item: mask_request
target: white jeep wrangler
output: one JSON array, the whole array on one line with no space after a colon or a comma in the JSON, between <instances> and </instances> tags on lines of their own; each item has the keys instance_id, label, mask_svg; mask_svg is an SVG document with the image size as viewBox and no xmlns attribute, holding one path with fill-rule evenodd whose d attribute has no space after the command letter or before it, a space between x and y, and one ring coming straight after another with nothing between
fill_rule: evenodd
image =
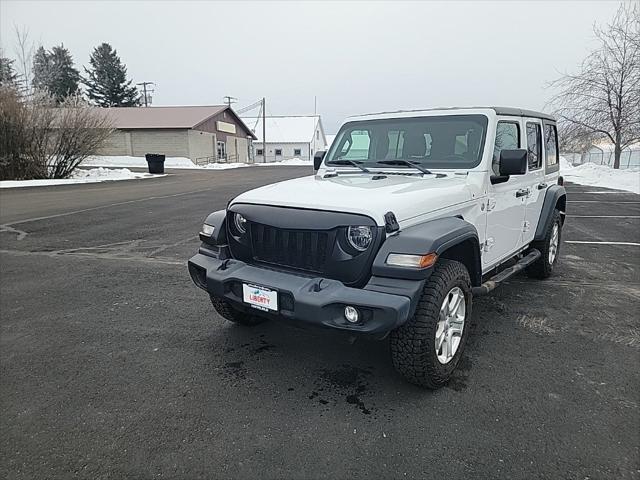
<instances>
[{"instance_id":1,"label":"white jeep wrangler","mask_svg":"<svg viewBox=\"0 0 640 480\"><path fill-rule=\"evenodd\" d=\"M507 107L443 109L375 114L351 118L341 128L327 154L318 151L314 159L315 175L277 183L245 192L229 202L227 209L209 214L200 234L202 244L197 254L189 260L189 271L195 284L208 292L215 308L225 319L244 325L253 325L273 317L361 334L389 335L393 366L410 382L434 389L445 384L458 364L469 332L472 296L489 292L502 281L521 270L536 278L548 277L557 261L567 197L559 173L558 140L554 118L542 113Z\"/></svg>"}]
</instances>

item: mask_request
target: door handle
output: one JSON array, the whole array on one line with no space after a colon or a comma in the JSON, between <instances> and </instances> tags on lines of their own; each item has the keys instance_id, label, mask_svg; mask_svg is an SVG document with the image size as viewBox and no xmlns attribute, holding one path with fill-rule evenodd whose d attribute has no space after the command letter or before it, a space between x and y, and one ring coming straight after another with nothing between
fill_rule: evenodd
<instances>
[{"instance_id":1,"label":"door handle","mask_svg":"<svg viewBox=\"0 0 640 480\"><path fill-rule=\"evenodd\" d=\"M547 184L543 182L544 183L541 183L537 185L537 189L540 190L547 188Z\"/></svg>"},{"instance_id":2,"label":"door handle","mask_svg":"<svg viewBox=\"0 0 640 480\"><path fill-rule=\"evenodd\" d=\"M528 195L529 194L529 190L527 189L521 189L516 191L515 196L519 198L519 197L523 197Z\"/></svg>"}]
</instances>

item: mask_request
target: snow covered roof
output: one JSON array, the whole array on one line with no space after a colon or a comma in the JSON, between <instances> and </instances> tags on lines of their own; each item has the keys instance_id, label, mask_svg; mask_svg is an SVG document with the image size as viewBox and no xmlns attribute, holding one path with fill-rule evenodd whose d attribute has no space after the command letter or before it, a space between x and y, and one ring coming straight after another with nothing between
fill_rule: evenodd
<instances>
[{"instance_id":1,"label":"snow covered roof","mask_svg":"<svg viewBox=\"0 0 640 480\"><path fill-rule=\"evenodd\" d=\"M320 117L316 115L308 116L266 116L266 139L268 143L308 143L312 142L318 122L320 121ZM262 117L242 117L242 119L254 132L257 137L256 143L261 142L263 130L262 125Z\"/></svg>"}]
</instances>

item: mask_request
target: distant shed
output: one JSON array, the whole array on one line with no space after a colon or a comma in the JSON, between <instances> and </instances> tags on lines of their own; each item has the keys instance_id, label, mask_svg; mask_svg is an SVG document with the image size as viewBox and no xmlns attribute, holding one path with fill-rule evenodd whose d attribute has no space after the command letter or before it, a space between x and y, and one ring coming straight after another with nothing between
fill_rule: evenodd
<instances>
[{"instance_id":1,"label":"distant shed","mask_svg":"<svg viewBox=\"0 0 640 480\"><path fill-rule=\"evenodd\" d=\"M253 133L230 107L223 105L211 106L141 107L117 107L101 109L108 117L115 128L115 132L100 151L100 155L121 156L143 156L147 153L155 153L164 154L169 157L185 157L195 161L209 161L250 162L251 142L257 138Z\"/></svg>"}]
</instances>

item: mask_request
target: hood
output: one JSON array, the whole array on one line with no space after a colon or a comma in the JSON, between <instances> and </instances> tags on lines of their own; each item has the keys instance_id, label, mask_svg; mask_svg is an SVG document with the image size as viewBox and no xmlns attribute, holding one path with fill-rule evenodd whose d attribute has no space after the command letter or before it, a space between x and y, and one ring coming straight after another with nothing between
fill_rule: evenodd
<instances>
[{"instance_id":1,"label":"hood","mask_svg":"<svg viewBox=\"0 0 640 480\"><path fill-rule=\"evenodd\" d=\"M471 189L467 186L466 175L447 174L445 177L408 175L388 175L384 178L374 180L374 174L344 174L336 177L324 178L318 175L289 180L269 185L245 192L234 199L232 203L247 203L344 212L361 214L371 217L380 226L384 225L384 214L390 211L394 213L399 223L416 216L468 201L472 199Z\"/></svg>"}]
</instances>

